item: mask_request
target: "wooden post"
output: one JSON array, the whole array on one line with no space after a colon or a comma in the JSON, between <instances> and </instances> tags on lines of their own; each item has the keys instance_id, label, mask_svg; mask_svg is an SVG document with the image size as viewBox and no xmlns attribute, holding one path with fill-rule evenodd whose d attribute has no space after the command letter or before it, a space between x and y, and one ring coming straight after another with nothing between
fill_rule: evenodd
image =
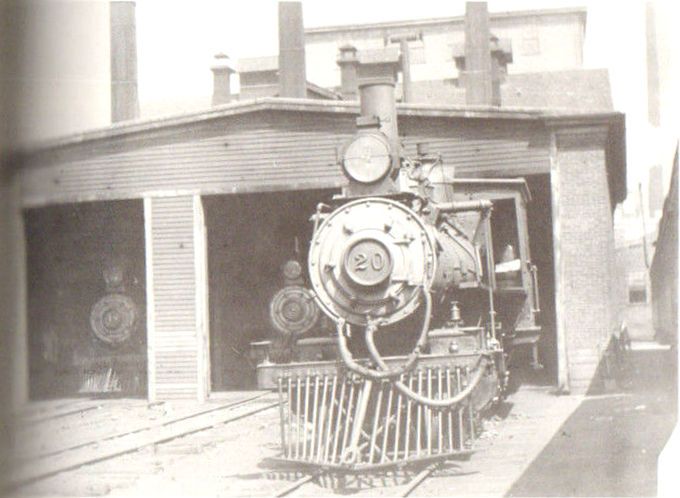
<instances>
[{"instance_id":1,"label":"wooden post","mask_svg":"<svg viewBox=\"0 0 680 498\"><path fill-rule=\"evenodd\" d=\"M144 197L143 203L144 207L145 253L145 268L146 302L147 336L146 340L147 344L147 397L149 402L156 402L156 385L155 374L156 370L155 357L155 334L154 311L155 307L154 296L153 261L152 238L152 224L151 197Z\"/></svg>"},{"instance_id":2,"label":"wooden post","mask_svg":"<svg viewBox=\"0 0 680 498\"><path fill-rule=\"evenodd\" d=\"M16 411L28 402L30 389L29 380L29 357L27 313L26 245L23 215L21 207L19 178L15 175L11 175L6 191L1 196L5 202L0 207L7 216L7 224L5 232L7 248L0 252L6 260L10 262L0 283L3 287L1 292L8 294L2 297L3 304L7 311L8 323L2 324L7 328L3 331L9 340L8 349L10 353L6 361L10 369L6 387L11 391L10 405L12 410Z\"/></svg>"},{"instance_id":3,"label":"wooden post","mask_svg":"<svg viewBox=\"0 0 680 498\"><path fill-rule=\"evenodd\" d=\"M555 272L554 292L555 296L556 333L557 355L557 375L558 391L569 392L569 371L566 336L566 323L564 315L564 309L563 286L564 282L560 240L560 209L559 167L557 155L557 139L555 130L550 131L550 173L553 240L553 245Z\"/></svg>"},{"instance_id":4,"label":"wooden post","mask_svg":"<svg viewBox=\"0 0 680 498\"><path fill-rule=\"evenodd\" d=\"M208 295L207 237L202 199L197 193L193 198L194 224L194 247L196 290L196 329L198 344L198 383L197 398L199 402L205 401L209 394L210 389L209 320Z\"/></svg>"}]
</instances>

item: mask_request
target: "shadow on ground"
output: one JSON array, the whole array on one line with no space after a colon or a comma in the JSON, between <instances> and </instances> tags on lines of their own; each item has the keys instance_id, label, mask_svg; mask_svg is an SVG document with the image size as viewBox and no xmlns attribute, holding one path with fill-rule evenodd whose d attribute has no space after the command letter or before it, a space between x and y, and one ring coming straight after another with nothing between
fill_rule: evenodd
<instances>
[{"instance_id":1,"label":"shadow on ground","mask_svg":"<svg viewBox=\"0 0 680 498\"><path fill-rule=\"evenodd\" d=\"M564 424L544 449L508 492L507 496L656 496L658 456L673 430L677 416L677 356L675 350L629 351L626 368L618 382L619 389L605 394L600 390L592 390L581 405Z\"/></svg>"}]
</instances>

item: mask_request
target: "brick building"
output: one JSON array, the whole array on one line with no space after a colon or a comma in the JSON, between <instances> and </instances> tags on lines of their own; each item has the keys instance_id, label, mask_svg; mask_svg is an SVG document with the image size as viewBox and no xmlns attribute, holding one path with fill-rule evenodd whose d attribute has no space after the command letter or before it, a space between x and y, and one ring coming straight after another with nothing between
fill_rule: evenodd
<instances>
[{"instance_id":1,"label":"brick building","mask_svg":"<svg viewBox=\"0 0 680 498\"><path fill-rule=\"evenodd\" d=\"M299 64L281 65L279 77L295 79L286 71L298 71L295 96L280 89L277 96L220 104L208 110L153 120L135 120L67 137L15 158L11 183L18 198L11 221L18 231L13 248L27 264L20 266L18 320L13 337L15 398L42 397L45 379L61 378L62 396L82 392L84 378L94 378L96 367L118 372L120 390L152 399L205 399L214 390L249 387L243 345L264 334L271 282L297 238L308 240L308 217L316 203L335 194L344 181L336 162L336 149L353 134L359 103L339 98L336 91L308 85ZM533 196L528 222L534 260L541 276L544 337L541 353L553 383L576 392L588 389L618 320L613 276L614 242L612 212L626 195L624 116L610 110L527 108L406 102L397 105L400 133L406 154L414 154L417 143L427 142L460 177L525 177ZM92 339L90 309L110 289L112 279L137 306L137 329L124 347L104 347ZM115 280L106 269L114 266L123 275Z\"/></svg>"},{"instance_id":2,"label":"brick building","mask_svg":"<svg viewBox=\"0 0 680 498\"><path fill-rule=\"evenodd\" d=\"M652 298L652 319L656 339L660 342L667 344L677 344L678 333L678 238L678 148L677 142L672 167L670 186L663 205L663 213L659 222L658 235L655 244L655 252L650 271Z\"/></svg>"}]
</instances>

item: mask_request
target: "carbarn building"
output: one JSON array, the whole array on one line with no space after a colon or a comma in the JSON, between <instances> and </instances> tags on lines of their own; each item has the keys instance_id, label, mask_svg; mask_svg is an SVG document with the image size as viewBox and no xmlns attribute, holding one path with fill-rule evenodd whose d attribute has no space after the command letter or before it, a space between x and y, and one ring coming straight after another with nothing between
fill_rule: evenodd
<instances>
[{"instance_id":1,"label":"carbarn building","mask_svg":"<svg viewBox=\"0 0 680 498\"><path fill-rule=\"evenodd\" d=\"M15 236L13 250L18 259L16 317L12 338L15 400L111 390L152 400L189 399L201 401L217 390L251 388L255 381L247 344L269 334L267 307L283 264L310 235L309 215L317 203L331 197L344 183L337 163L337 149L352 136L359 107L342 86L326 89L306 82L303 45L290 63L283 54L275 70L279 82L271 95L248 99L245 84L237 101L222 87L225 71L215 70L216 91L232 101L204 110L149 120L132 120L58 140L16 157L8 188L15 202L9 226ZM509 107L490 100L511 91L501 77L483 83L493 90L483 101L411 100L397 104L400 134L407 155L415 153L417 143L427 143L460 178L526 178L531 194L528 216L531 249L540 277L542 341L541 356L547 381L572 392L584 392L592 385L612 332L617 326L619 302L615 284L613 210L626 196L624 115L611 110L609 95L601 96L601 74L594 77L575 72L582 94L561 97L560 106ZM303 31L300 4L282 3L280 40L295 39ZM356 64L379 60L404 67L402 54L390 47L372 52L355 50ZM535 79L524 75L524 84L535 89L553 77L540 73ZM462 69L460 87L447 93L463 95L473 82ZM585 94L603 104L599 107L577 105ZM347 39L337 46L343 68ZM495 52L507 62L511 52L506 47ZM450 59L451 67L462 54L453 52ZM134 318L135 328L123 327Z\"/></svg>"}]
</instances>

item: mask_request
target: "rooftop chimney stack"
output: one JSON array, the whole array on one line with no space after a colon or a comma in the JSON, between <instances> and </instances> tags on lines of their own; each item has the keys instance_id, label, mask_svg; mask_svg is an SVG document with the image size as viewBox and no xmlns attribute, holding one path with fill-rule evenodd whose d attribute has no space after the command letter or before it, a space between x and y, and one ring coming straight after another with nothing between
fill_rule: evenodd
<instances>
[{"instance_id":1,"label":"rooftop chimney stack","mask_svg":"<svg viewBox=\"0 0 680 498\"><path fill-rule=\"evenodd\" d=\"M493 105L492 70L489 18L486 2L466 2L465 27L465 76L464 81L466 93L466 105Z\"/></svg>"},{"instance_id":2,"label":"rooftop chimney stack","mask_svg":"<svg viewBox=\"0 0 680 498\"><path fill-rule=\"evenodd\" d=\"M358 96L357 91L357 66L358 62L357 53L357 49L351 45L345 45L339 48L339 55L336 62L340 68L341 76L341 89L340 91L344 100L357 100Z\"/></svg>"},{"instance_id":3,"label":"rooftop chimney stack","mask_svg":"<svg viewBox=\"0 0 680 498\"><path fill-rule=\"evenodd\" d=\"M410 51L409 42L414 41L422 40L422 34L417 34L393 35L388 38L389 43L398 43L400 47L402 78L402 86L403 102L413 102L410 68Z\"/></svg>"},{"instance_id":4,"label":"rooftop chimney stack","mask_svg":"<svg viewBox=\"0 0 680 498\"><path fill-rule=\"evenodd\" d=\"M507 68L508 64L513 62L512 49L511 44L509 39L505 40L499 40L495 35L491 35L490 41L491 51L491 58L492 70L491 74L492 86L492 104L495 106L501 106L501 84L505 81L507 74Z\"/></svg>"},{"instance_id":5,"label":"rooftop chimney stack","mask_svg":"<svg viewBox=\"0 0 680 498\"><path fill-rule=\"evenodd\" d=\"M304 29L301 2L279 2L279 97L306 98L306 86L305 50L304 39Z\"/></svg>"},{"instance_id":6,"label":"rooftop chimney stack","mask_svg":"<svg viewBox=\"0 0 680 498\"><path fill-rule=\"evenodd\" d=\"M135 1L113 1L110 5L111 84L111 123L139 118L139 106L137 84L137 59L136 36Z\"/></svg>"},{"instance_id":7,"label":"rooftop chimney stack","mask_svg":"<svg viewBox=\"0 0 680 498\"><path fill-rule=\"evenodd\" d=\"M227 103L231 101L231 74L235 72L235 70L229 58L226 54L220 53L214 56L215 61L211 68L213 75L213 90L212 105L214 106Z\"/></svg>"}]
</instances>

